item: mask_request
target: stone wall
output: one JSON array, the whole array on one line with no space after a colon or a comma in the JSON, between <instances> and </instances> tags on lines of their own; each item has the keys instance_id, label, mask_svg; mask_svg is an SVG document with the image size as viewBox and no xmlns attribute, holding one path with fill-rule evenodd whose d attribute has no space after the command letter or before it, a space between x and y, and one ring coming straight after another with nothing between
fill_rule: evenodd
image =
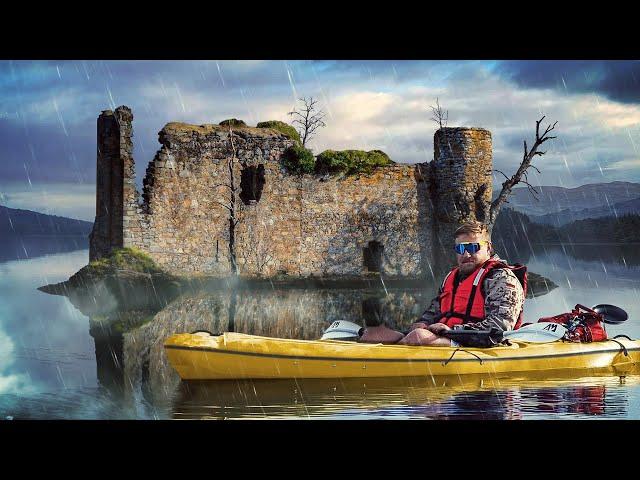
<instances>
[{"instance_id":1,"label":"stone wall","mask_svg":"<svg viewBox=\"0 0 640 480\"><path fill-rule=\"evenodd\" d=\"M491 194L491 137L488 131L480 129L440 129L435 136L435 160L431 164L399 165L378 168L370 175L348 176L291 175L282 167L281 158L294 141L276 130L233 126L231 134L228 126L168 123L159 134L161 148L147 167L141 204L135 186L131 136L132 111L120 106L115 113L106 111L99 117L98 190L97 199L100 206L110 197L109 215L99 206L91 249L92 258L103 256L114 246L132 246L149 253L157 263L173 273L224 276L232 272L229 242L233 238L238 273L249 276L361 276L377 272L392 277L419 277L433 274L439 255L434 247L439 242L452 243L447 236L460 220L485 216ZM100 233L115 226L120 229L121 239ZM450 263L446 253L439 263ZM452 204L456 213L452 215L448 210Z\"/></svg>"},{"instance_id":2,"label":"stone wall","mask_svg":"<svg viewBox=\"0 0 640 480\"><path fill-rule=\"evenodd\" d=\"M228 128L212 125L197 126L170 122L159 134L162 147L148 167L144 182L144 202L140 209L141 229L129 238L128 246L133 246L148 252L158 263L173 273L186 273L227 274L232 270L228 250L230 232L229 225L230 210L226 207L233 207L239 224L244 223L243 215L245 207L241 199L239 186L244 166L263 164L273 168L284 151L293 142L280 133L268 129L240 128L234 127L233 134L238 161L232 161L233 184L237 190L234 203L231 199L231 179L228 159L232 157L232 148Z\"/></svg>"}]
</instances>

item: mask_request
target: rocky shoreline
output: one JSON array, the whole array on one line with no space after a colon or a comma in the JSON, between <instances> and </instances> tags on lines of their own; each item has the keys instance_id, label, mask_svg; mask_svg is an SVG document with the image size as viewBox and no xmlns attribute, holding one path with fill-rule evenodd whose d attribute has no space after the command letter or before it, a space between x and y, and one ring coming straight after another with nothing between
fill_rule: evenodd
<instances>
[{"instance_id":1,"label":"rocky shoreline","mask_svg":"<svg viewBox=\"0 0 640 480\"><path fill-rule=\"evenodd\" d=\"M164 308L180 295L202 291L259 291L281 289L349 289L386 291L400 289L419 290L434 284L434 278L389 278L374 274L366 276L348 276L298 277L282 275L267 278L219 277L202 275L192 276L177 276L163 271L146 255L133 249L120 249L110 257L93 262L79 270L66 281L39 287L40 292L68 297L73 305L84 314L89 316L128 311L147 311L156 312ZM546 294L558 286L550 280L530 271L528 299Z\"/></svg>"}]
</instances>

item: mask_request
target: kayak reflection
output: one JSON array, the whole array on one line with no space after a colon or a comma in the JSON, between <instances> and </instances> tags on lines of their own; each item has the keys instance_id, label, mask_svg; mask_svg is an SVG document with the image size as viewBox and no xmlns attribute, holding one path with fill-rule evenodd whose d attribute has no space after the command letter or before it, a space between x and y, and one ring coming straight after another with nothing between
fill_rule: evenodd
<instances>
[{"instance_id":1,"label":"kayak reflection","mask_svg":"<svg viewBox=\"0 0 640 480\"><path fill-rule=\"evenodd\" d=\"M445 377L434 378L410 377L387 379L382 378L250 380L196 381L180 383L170 415L177 419L278 418L387 418L498 420L549 418L549 413L558 414L550 418L620 417L627 414L628 402L622 383L640 385L640 371L623 378L603 372L591 371L589 377L578 377L567 372L555 372L552 378L532 375L504 378L499 376Z\"/></svg>"}]
</instances>

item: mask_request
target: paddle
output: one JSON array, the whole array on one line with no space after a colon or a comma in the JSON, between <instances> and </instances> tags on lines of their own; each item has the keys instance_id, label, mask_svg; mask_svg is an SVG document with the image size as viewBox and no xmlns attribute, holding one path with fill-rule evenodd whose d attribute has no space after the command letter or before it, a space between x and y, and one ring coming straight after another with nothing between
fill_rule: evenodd
<instances>
[{"instance_id":1,"label":"paddle","mask_svg":"<svg viewBox=\"0 0 640 480\"><path fill-rule=\"evenodd\" d=\"M355 323L347 321L335 321L327 328L321 338L321 340L334 339L340 339L357 338L362 334L363 327Z\"/></svg>"},{"instance_id":2,"label":"paddle","mask_svg":"<svg viewBox=\"0 0 640 480\"><path fill-rule=\"evenodd\" d=\"M599 304L591 308L595 312L602 315L604 323L611 324L618 324L622 323L628 319L628 314L621 308L613 305L607 304Z\"/></svg>"},{"instance_id":3,"label":"paddle","mask_svg":"<svg viewBox=\"0 0 640 480\"><path fill-rule=\"evenodd\" d=\"M502 333L502 339L514 340L532 343L547 343L559 340L564 336L567 330L564 326L558 323L548 322L540 322L524 326L517 330L506 331ZM452 330L441 331L440 335L451 339L464 341L464 339L472 338L476 338L492 334L496 335L495 329L491 330L470 330L456 329Z\"/></svg>"},{"instance_id":4,"label":"paddle","mask_svg":"<svg viewBox=\"0 0 640 480\"><path fill-rule=\"evenodd\" d=\"M548 322L540 322L534 324L528 325L514 331L510 331L502 333L502 338L524 341L534 343L545 343L555 341L561 339L566 332L566 328L560 324ZM324 333L320 340L337 339L351 339L359 337L363 328L359 325L352 322L344 321L336 321L331 324ZM472 337L476 338L490 335L493 330L460 330L449 330L441 332L441 335L454 339L460 339Z\"/></svg>"}]
</instances>

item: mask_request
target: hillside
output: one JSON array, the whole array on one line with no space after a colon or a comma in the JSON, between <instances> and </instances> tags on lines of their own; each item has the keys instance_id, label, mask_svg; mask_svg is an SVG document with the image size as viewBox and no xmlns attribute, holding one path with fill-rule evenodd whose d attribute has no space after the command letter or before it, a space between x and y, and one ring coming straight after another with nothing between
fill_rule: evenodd
<instances>
[{"instance_id":1,"label":"hillside","mask_svg":"<svg viewBox=\"0 0 640 480\"><path fill-rule=\"evenodd\" d=\"M615 181L617 182L588 184L573 188L568 188L553 186L541 186L536 188L539 193L537 202L525 187L515 188L509 198L508 207L531 216L541 216L560 212L564 210L577 211L594 208L608 208L617 203L633 201L640 198L640 184L629 182ZM494 197L499 193L495 190Z\"/></svg>"},{"instance_id":2,"label":"hillside","mask_svg":"<svg viewBox=\"0 0 640 480\"><path fill-rule=\"evenodd\" d=\"M6 238L6 236L59 236L63 235L67 236L87 236L91 231L93 223L85 221L41 213L28 210L10 208L0 205L0 235Z\"/></svg>"},{"instance_id":3,"label":"hillside","mask_svg":"<svg viewBox=\"0 0 640 480\"><path fill-rule=\"evenodd\" d=\"M0 205L0 262L27 259L50 254L55 254L89 248L89 236L93 223L85 221L40 213L28 210L14 209Z\"/></svg>"},{"instance_id":4,"label":"hillside","mask_svg":"<svg viewBox=\"0 0 640 480\"><path fill-rule=\"evenodd\" d=\"M615 203L609 206L603 206L585 209L576 211L568 209L563 210L557 213L553 213L541 216L531 215L530 218L532 222L557 226L561 226L574 221L591 218L611 217L610 216L618 217L630 214L640 214L640 197L632 200Z\"/></svg>"}]
</instances>

